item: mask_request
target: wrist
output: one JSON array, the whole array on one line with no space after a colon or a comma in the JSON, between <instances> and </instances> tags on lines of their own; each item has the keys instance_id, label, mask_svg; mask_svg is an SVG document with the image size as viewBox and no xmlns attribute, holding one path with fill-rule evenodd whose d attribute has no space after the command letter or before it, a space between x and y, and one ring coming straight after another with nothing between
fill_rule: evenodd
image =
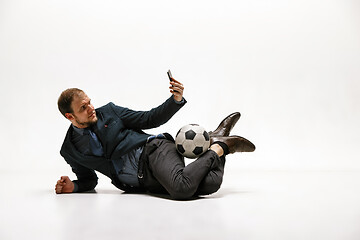
<instances>
[{"instance_id":1,"label":"wrist","mask_svg":"<svg viewBox=\"0 0 360 240\"><path fill-rule=\"evenodd\" d=\"M73 188L72 192L74 193L78 192L78 184L74 182L72 182L73 184Z\"/></svg>"},{"instance_id":2,"label":"wrist","mask_svg":"<svg viewBox=\"0 0 360 240\"><path fill-rule=\"evenodd\" d=\"M179 97L174 95L175 96L173 96L176 103L179 104L183 102L184 100L182 96Z\"/></svg>"}]
</instances>

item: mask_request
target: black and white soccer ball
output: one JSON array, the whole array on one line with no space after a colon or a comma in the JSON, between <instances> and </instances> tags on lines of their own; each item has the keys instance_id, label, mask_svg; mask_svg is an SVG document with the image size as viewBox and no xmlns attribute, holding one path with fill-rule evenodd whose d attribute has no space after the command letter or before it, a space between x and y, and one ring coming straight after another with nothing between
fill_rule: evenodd
<instances>
[{"instance_id":1,"label":"black and white soccer ball","mask_svg":"<svg viewBox=\"0 0 360 240\"><path fill-rule=\"evenodd\" d=\"M210 138L208 132L201 126L197 124L189 124L182 127L178 132L175 139L176 148L184 157L191 158L196 158L203 154L203 153L207 151L210 145Z\"/></svg>"}]
</instances>

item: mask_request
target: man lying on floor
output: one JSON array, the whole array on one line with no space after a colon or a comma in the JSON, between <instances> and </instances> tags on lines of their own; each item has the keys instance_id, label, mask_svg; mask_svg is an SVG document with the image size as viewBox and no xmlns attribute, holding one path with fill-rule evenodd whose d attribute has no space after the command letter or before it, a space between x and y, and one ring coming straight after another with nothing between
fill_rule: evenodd
<instances>
[{"instance_id":1,"label":"man lying on floor","mask_svg":"<svg viewBox=\"0 0 360 240\"><path fill-rule=\"evenodd\" d=\"M215 193L221 186L224 171L225 159L226 154L238 152L251 152L255 150L255 146L247 139L237 136L229 136L230 132L240 117L238 112L231 114L223 120L215 131L209 132L211 145L209 149L196 160L185 166L184 158L176 149L173 138L167 133L151 136L142 130L158 127L166 122L181 108L185 105L186 101L183 97L184 86L178 81L171 77L170 88L171 96L161 105L148 111L136 111L110 103L97 109L92 105L89 97L82 90L75 88L68 89L62 92L58 100L58 107L60 111L71 123L60 152L77 176L77 180L71 181L68 176L62 176L57 182L55 188L56 193L73 193L93 190L97 184L98 179L95 171L102 173L111 179L113 185L126 192L168 193L173 199L187 199L197 196Z\"/></svg>"}]
</instances>

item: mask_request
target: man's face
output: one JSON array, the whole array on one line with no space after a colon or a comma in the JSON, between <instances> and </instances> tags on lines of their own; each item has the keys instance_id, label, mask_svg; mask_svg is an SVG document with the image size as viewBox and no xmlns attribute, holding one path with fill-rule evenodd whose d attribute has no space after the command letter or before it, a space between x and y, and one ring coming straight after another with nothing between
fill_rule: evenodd
<instances>
[{"instance_id":1,"label":"man's face","mask_svg":"<svg viewBox=\"0 0 360 240\"><path fill-rule=\"evenodd\" d=\"M96 123L97 122L97 118L96 113L94 107L91 103L91 99L84 93L80 93L79 95L75 95L71 104L72 110L73 108L73 113L66 113L66 117L70 120L75 127L81 128L85 128L90 126Z\"/></svg>"}]
</instances>

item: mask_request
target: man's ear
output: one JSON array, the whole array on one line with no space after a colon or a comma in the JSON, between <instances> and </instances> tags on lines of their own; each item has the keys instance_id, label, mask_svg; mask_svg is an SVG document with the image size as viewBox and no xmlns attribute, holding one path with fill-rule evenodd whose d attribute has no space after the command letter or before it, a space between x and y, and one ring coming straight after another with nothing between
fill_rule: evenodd
<instances>
[{"instance_id":1,"label":"man's ear","mask_svg":"<svg viewBox=\"0 0 360 240\"><path fill-rule=\"evenodd\" d=\"M73 114L69 113L65 113L65 117L69 120L72 121L74 118Z\"/></svg>"}]
</instances>

